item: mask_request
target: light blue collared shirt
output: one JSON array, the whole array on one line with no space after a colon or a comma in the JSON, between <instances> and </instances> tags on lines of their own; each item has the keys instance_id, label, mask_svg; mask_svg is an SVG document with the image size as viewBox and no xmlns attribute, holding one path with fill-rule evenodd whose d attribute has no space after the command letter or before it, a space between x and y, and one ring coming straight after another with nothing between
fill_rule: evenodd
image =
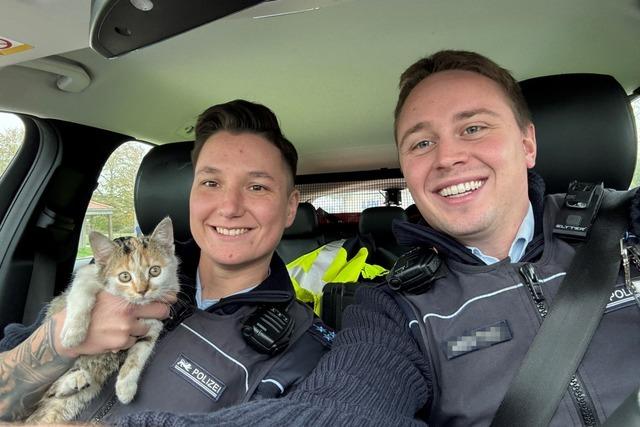
<instances>
[{"instance_id":1,"label":"light blue collared shirt","mask_svg":"<svg viewBox=\"0 0 640 427\"><path fill-rule=\"evenodd\" d=\"M535 224L532 207L530 201L527 213L513 241L508 254L512 262L518 262L523 256L527 246L533 237ZM477 247L471 247L467 246L467 248L471 250L473 254L482 260L487 265L493 264L499 262L500 260L492 256L486 255Z\"/></svg>"},{"instance_id":2,"label":"light blue collared shirt","mask_svg":"<svg viewBox=\"0 0 640 427\"><path fill-rule=\"evenodd\" d=\"M196 292L195 296L197 307L202 310L206 310L208 308L212 306L220 301L220 299L202 299L202 287L199 275L199 268L196 275ZM256 285L239 291L225 297L225 298L233 295L237 295L249 292L259 285Z\"/></svg>"}]
</instances>

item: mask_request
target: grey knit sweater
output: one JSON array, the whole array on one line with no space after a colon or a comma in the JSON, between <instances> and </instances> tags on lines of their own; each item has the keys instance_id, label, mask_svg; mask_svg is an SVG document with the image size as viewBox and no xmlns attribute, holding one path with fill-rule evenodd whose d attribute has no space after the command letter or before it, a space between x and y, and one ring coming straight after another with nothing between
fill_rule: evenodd
<instances>
[{"instance_id":1,"label":"grey knit sweater","mask_svg":"<svg viewBox=\"0 0 640 427\"><path fill-rule=\"evenodd\" d=\"M314 371L296 390L284 398L256 401L208 414L177 414L157 412L148 412L130 415L117 420L117 426L192 426L208 425L231 426L278 426L282 425L305 426L399 426L426 425L414 419L414 414L424 406L431 391L431 383L429 369L416 343L407 333L405 316L391 296L378 289L364 287L356 294L360 304L350 306L345 310L344 327L336 337L331 351L323 357ZM35 329L12 325L5 330L5 337L0 343L0 351L12 348L28 336Z\"/></svg>"}]
</instances>

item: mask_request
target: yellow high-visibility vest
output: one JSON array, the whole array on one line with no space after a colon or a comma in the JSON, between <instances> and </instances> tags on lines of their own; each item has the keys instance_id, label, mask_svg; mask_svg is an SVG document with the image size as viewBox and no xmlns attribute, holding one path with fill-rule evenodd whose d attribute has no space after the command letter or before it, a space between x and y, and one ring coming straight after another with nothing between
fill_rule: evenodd
<instances>
[{"instance_id":1,"label":"yellow high-visibility vest","mask_svg":"<svg viewBox=\"0 0 640 427\"><path fill-rule=\"evenodd\" d=\"M370 280L386 274L388 270L381 266L367 263L368 251L366 247L361 247L351 259L347 259L349 253L345 248L346 239L331 242L288 263L287 268L290 276L298 299L304 302L313 304L314 312L320 316L321 308L322 291L325 283L336 282L342 283L349 282L356 282L361 279Z\"/></svg>"}]
</instances>

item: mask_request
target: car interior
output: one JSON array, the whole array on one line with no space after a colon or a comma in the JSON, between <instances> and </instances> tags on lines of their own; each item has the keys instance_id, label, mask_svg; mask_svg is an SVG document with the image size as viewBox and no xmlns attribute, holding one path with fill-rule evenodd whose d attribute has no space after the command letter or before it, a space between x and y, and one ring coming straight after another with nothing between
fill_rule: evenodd
<instances>
[{"instance_id":1,"label":"car interior","mask_svg":"<svg viewBox=\"0 0 640 427\"><path fill-rule=\"evenodd\" d=\"M288 262L333 240L356 237L371 251L369 261L389 268L406 247L398 245L390 229L394 220L419 220L399 169L393 134L393 115L400 73L417 59L442 48L479 51L512 71L520 82L536 126L538 157L535 169L545 180L547 194L565 191L570 181L604 182L605 187L623 190L636 184L640 80L640 3L635 0L608 2L575 0L530 2L501 0L446 2L359 0L183 1L170 5L159 0L30 2L5 0L0 17L0 137L4 132L2 112L19 117L25 133L0 178L0 329L12 322L32 323L43 305L67 286L76 267L83 225L95 189L102 188L101 171L114 151L129 140L143 141L151 147L137 170L132 198L136 225L146 234L167 214L173 219L177 253L183 264L197 261L198 251L189 232L188 198L193 172L190 157L196 116L210 105L240 98L262 103L276 112L285 134L297 147L300 159L296 183L302 195L295 222L285 232L277 252ZM341 311L353 301L353 284L328 284L323 306L326 322L339 328ZM332 211L318 200L339 199L350 190L375 194L381 201Z\"/></svg>"}]
</instances>

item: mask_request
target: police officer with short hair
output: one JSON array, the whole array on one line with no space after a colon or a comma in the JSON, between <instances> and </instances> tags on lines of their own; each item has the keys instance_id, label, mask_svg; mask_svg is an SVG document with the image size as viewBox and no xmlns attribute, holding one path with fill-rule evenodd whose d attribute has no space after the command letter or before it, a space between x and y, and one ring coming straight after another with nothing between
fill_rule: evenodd
<instances>
[{"instance_id":1,"label":"police officer with short hair","mask_svg":"<svg viewBox=\"0 0 640 427\"><path fill-rule=\"evenodd\" d=\"M179 413L208 412L251 400L283 396L293 389L313 368L321 356L329 349L333 334L313 313L311 308L296 300L293 287L285 266L275 250L284 230L295 218L299 195L294 186L297 158L296 149L282 134L275 115L267 107L240 99L211 107L199 116L196 127L196 139L192 155L194 178L190 195L190 228L199 250L199 262L183 262L182 287L189 300L179 302L177 316L167 323L167 328L141 378L135 400L124 406L116 400L112 380L81 414L77 419L108 422L121 415L144 410L165 410ZM94 308L87 339L77 347L66 349L61 346L59 336L65 313L61 312L45 323L28 328L10 325L2 342L0 389L0 420L22 420L33 410L32 406L52 382L69 368L77 356L125 349L146 333L143 318L166 319L169 309L161 302L129 308L110 293L101 292ZM22 378L22 382L8 382L9 374Z\"/></svg>"}]
</instances>

